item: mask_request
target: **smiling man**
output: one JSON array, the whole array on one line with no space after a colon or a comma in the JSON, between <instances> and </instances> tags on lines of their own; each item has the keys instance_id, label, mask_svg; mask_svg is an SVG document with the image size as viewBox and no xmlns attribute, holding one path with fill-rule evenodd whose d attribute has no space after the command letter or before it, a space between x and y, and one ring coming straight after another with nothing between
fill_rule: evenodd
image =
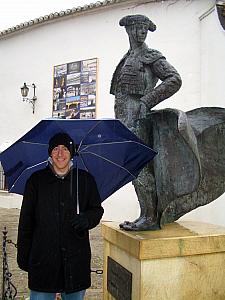
<instances>
[{"instance_id":1,"label":"smiling man","mask_svg":"<svg viewBox=\"0 0 225 300\"><path fill-rule=\"evenodd\" d=\"M74 142L68 134L64 133L58 133L50 139L48 151L49 155L49 163L47 167L32 174L26 184L21 210L18 231L17 252L17 259L19 267L28 272L28 285L30 289L30 300L55 300L56 293L60 292L64 300L80 300L84 299L85 290L91 285L90 267L91 253L88 230L94 228L99 223L103 213L101 202L97 187L94 179L88 172L74 168L72 161L75 151ZM77 202L79 202L79 206L80 214L77 213Z\"/></svg>"},{"instance_id":2,"label":"smiling man","mask_svg":"<svg viewBox=\"0 0 225 300\"><path fill-rule=\"evenodd\" d=\"M69 170L72 164L70 161L74 154L74 144L72 140L67 134L63 133L58 133L51 138L49 143L49 147L48 151L50 156L53 169L56 174L60 176L61 175L65 175Z\"/></svg>"}]
</instances>

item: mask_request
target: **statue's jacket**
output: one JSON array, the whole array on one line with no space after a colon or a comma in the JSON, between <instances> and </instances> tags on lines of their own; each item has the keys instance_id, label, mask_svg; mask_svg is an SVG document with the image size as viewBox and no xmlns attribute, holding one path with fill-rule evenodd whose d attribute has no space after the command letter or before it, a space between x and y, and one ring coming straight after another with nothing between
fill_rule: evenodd
<instances>
[{"instance_id":1,"label":"statue's jacket","mask_svg":"<svg viewBox=\"0 0 225 300\"><path fill-rule=\"evenodd\" d=\"M172 66L160 52L156 50L148 48L144 42L142 46L134 50L129 50L119 63L114 72L111 83L110 93L115 95L117 98L125 95L136 96L150 109L162 101L172 96L181 87L182 81L180 76L176 69ZM159 79L162 81L156 86ZM144 95L145 99L142 99Z\"/></svg>"},{"instance_id":2,"label":"statue's jacket","mask_svg":"<svg viewBox=\"0 0 225 300\"><path fill-rule=\"evenodd\" d=\"M144 43L141 47L136 50L138 51L133 51L129 50L124 56L121 60L116 68L112 78L110 93L116 95L117 93L126 94L133 94L142 96L146 94L146 90L152 90L155 86L158 80L158 78L154 74L151 69L151 65L155 62L160 59L166 59L159 51L153 49L149 49Z\"/></svg>"}]
</instances>

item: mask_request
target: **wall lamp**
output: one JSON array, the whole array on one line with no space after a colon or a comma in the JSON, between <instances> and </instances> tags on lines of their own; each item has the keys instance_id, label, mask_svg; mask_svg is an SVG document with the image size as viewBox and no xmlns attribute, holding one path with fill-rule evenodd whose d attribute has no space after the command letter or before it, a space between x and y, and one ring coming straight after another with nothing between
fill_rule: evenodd
<instances>
[{"instance_id":1,"label":"wall lamp","mask_svg":"<svg viewBox=\"0 0 225 300\"><path fill-rule=\"evenodd\" d=\"M37 99L35 92L36 90L36 85L34 83L30 85L27 85L25 82L22 88L21 86L21 94L23 98L23 101L25 101L32 104L33 109L33 113L34 113L35 107L35 103ZM29 87L32 87L33 89L33 96L34 97L30 98L27 97L29 92Z\"/></svg>"}]
</instances>

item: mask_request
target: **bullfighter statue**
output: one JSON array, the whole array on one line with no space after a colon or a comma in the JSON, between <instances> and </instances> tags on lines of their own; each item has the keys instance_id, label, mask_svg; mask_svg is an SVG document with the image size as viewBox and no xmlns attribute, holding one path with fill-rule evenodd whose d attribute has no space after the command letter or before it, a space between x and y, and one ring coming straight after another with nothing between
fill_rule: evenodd
<instances>
[{"instance_id":1,"label":"bullfighter statue","mask_svg":"<svg viewBox=\"0 0 225 300\"><path fill-rule=\"evenodd\" d=\"M119 226L124 230L153 230L160 229L163 224L173 222L186 213L201 205L205 205L219 197L225 190L225 151L220 149L225 149L225 108L209 108L205 107L186 112L174 109L152 110L152 108L178 91L182 83L180 75L159 51L149 48L145 43L148 31L156 31L156 26L148 17L141 15L130 15L122 18L119 24L125 28L129 38L130 48L116 68L112 78L110 93L115 95L115 116L123 122L127 127L158 152L154 160L147 165L133 182L140 206L140 217L132 222L126 221Z\"/></svg>"}]
</instances>

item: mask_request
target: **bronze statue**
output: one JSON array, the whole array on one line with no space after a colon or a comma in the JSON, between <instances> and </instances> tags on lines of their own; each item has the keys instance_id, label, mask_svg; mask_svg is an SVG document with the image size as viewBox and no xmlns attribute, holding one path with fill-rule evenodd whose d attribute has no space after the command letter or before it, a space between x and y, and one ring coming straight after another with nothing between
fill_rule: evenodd
<instances>
[{"instance_id":1,"label":"bronze statue","mask_svg":"<svg viewBox=\"0 0 225 300\"><path fill-rule=\"evenodd\" d=\"M131 15L120 19L120 25L125 27L129 37L130 47L128 52L119 63L113 75L110 93L115 95L115 116L119 119L131 130L149 145L159 152L157 156L148 166L147 165L133 182L140 206L140 217L132 222L126 221L119 226L126 230L153 230L161 228L163 224L174 221L189 211L197 207L208 203L215 199L225 191L225 171L224 154L218 157L218 151L209 158L204 148L215 142L219 147L224 147L225 129L220 129L225 127L225 110L221 108L201 108L187 113L174 109L150 110L155 106L178 91L181 85L181 79L174 67L170 65L166 59L159 51L148 48L145 42L148 30L152 31L156 30L156 25L144 15ZM214 171L214 162L217 158L217 169ZM212 163L208 169L208 159ZM157 85L158 79L162 82ZM205 134L209 135L205 139Z\"/></svg>"}]
</instances>

